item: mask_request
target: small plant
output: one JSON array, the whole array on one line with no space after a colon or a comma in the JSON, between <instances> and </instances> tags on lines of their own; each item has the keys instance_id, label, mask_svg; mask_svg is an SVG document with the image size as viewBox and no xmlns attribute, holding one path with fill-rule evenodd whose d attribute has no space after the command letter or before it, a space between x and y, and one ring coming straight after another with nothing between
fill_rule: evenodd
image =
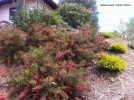
<instances>
[{"instance_id":1,"label":"small plant","mask_svg":"<svg viewBox=\"0 0 134 100\"><path fill-rule=\"evenodd\" d=\"M104 36L106 38L113 38L114 36L112 33L108 32L103 32L101 33L103 37Z\"/></svg>"},{"instance_id":2,"label":"small plant","mask_svg":"<svg viewBox=\"0 0 134 100\"><path fill-rule=\"evenodd\" d=\"M126 68L128 64L127 63L125 60L115 55L110 55L106 53L99 53L101 54L97 54L98 58L98 63L104 68L106 68L110 70L119 70L120 71Z\"/></svg>"},{"instance_id":3,"label":"small plant","mask_svg":"<svg viewBox=\"0 0 134 100\"><path fill-rule=\"evenodd\" d=\"M124 44L120 42L114 42L114 43L110 45L110 50L116 52L121 53L125 53L128 49L128 47Z\"/></svg>"},{"instance_id":4,"label":"small plant","mask_svg":"<svg viewBox=\"0 0 134 100\"><path fill-rule=\"evenodd\" d=\"M128 46L132 49L134 49L134 40L132 43L128 44Z\"/></svg>"}]
</instances>

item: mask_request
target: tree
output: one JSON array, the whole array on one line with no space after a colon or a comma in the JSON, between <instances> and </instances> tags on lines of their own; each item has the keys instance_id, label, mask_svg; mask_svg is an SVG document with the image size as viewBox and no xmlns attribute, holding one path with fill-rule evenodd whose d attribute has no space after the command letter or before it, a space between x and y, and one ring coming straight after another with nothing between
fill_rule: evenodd
<instances>
[{"instance_id":1,"label":"tree","mask_svg":"<svg viewBox=\"0 0 134 100\"><path fill-rule=\"evenodd\" d=\"M97 4L96 0L60 0L59 5L61 5L65 3L65 2L70 3L77 3L82 4L87 8L92 10L93 11L92 16L92 24L93 22L92 26L94 30L93 29L94 32L92 33L96 33L98 30L98 16L99 12L97 10L96 2Z\"/></svg>"},{"instance_id":2,"label":"tree","mask_svg":"<svg viewBox=\"0 0 134 100\"><path fill-rule=\"evenodd\" d=\"M127 23L126 22L126 27L127 37L129 38L133 38L134 40L134 17L131 17Z\"/></svg>"},{"instance_id":3,"label":"tree","mask_svg":"<svg viewBox=\"0 0 134 100\"><path fill-rule=\"evenodd\" d=\"M91 19L92 11L90 9L86 9L83 5L75 3L66 3L62 5L58 10L58 11L61 16L63 16L63 20L69 24L71 26L75 28L77 28L77 26L81 26L86 24L90 24L91 23Z\"/></svg>"},{"instance_id":4,"label":"tree","mask_svg":"<svg viewBox=\"0 0 134 100\"><path fill-rule=\"evenodd\" d=\"M122 33L123 37L127 37L126 32L126 23L123 21L121 19L118 27L118 31Z\"/></svg>"},{"instance_id":5,"label":"tree","mask_svg":"<svg viewBox=\"0 0 134 100\"><path fill-rule=\"evenodd\" d=\"M123 22L121 19L119 27L119 31L122 32L123 36L129 39L134 39L134 17L131 17L128 22Z\"/></svg>"}]
</instances>

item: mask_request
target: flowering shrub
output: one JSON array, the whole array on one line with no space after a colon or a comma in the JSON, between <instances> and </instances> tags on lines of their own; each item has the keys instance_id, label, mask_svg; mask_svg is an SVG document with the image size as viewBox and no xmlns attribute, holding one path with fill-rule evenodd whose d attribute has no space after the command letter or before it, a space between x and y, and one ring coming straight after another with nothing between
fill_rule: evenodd
<instances>
[{"instance_id":1,"label":"flowering shrub","mask_svg":"<svg viewBox=\"0 0 134 100\"><path fill-rule=\"evenodd\" d=\"M13 60L15 55L20 51L18 50L23 50L25 45L26 35L26 34L21 31L17 29L16 30L8 29L6 30L1 32L0 35L0 44L2 51L2 58L6 60L6 61L9 60Z\"/></svg>"},{"instance_id":2,"label":"flowering shrub","mask_svg":"<svg viewBox=\"0 0 134 100\"><path fill-rule=\"evenodd\" d=\"M115 52L124 53L128 50L128 47L124 44L120 42L114 42L114 43L110 45L110 50Z\"/></svg>"},{"instance_id":3,"label":"flowering shrub","mask_svg":"<svg viewBox=\"0 0 134 100\"><path fill-rule=\"evenodd\" d=\"M27 37L27 44L28 48L30 48L28 52L27 53L21 52L20 53L23 60L23 64L22 69L20 69L19 73L15 74L13 82L14 90L17 94L18 99L22 99L31 98L34 100L40 100L44 99L48 100L55 99L55 100L70 99L68 100L74 99L77 97L82 97L85 95L83 91L88 90L89 86L88 85L87 79L85 76L88 71L88 67L89 67L93 66L94 54L101 51L105 49L109 44L104 41L104 37L100 35L92 36L91 29L90 27L83 27L81 31L77 33L69 32L62 30L57 27L48 26L47 27L45 23L41 23L37 24L33 24L31 29L29 30L29 34Z\"/></svg>"},{"instance_id":4,"label":"flowering shrub","mask_svg":"<svg viewBox=\"0 0 134 100\"><path fill-rule=\"evenodd\" d=\"M101 66L110 70L120 70L120 71L126 68L128 64L127 63L125 60L119 57L114 55L110 55L106 53L99 53L101 54L97 54L98 58L98 62Z\"/></svg>"},{"instance_id":5,"label":"flowering shrub","mask_svg":"<svg viewBox=\"0 0 134 100\"><path fill-rule=\"evenodd\" d=\"M84 78L85 73L85 69L81 67L81 68L78 69L79 65L70 60L69 61L63 60L65 61L57 61L56 58L55 58L51 56L52 54L45 51L45 48L41 47L33 49L32 49L27 53L24 56L25 66L24 64L23 69L21 69L20 73L15 76L14 85L16 88L18 95L18 99L24 99L30 94L32 99L35 100L40 100L41 98L52 99L57 99L55 100L62 99L69 99L83 95L82 92L82 90L88 90L88 86L85 76ZM55 61L53 60L51 59L55 59Z\"/></svg>"},{"instance_id":6,"label":"flowering shrub","mask_svg":"<svg viewBox=\"0 0 134 100\"><path fill-rule=\"evenodd\" d=\"M103 32L101 33L103 37L104 36L106 38L113 38L114 36L112 33L108 32Z\"/></svg>"}]
</instances>

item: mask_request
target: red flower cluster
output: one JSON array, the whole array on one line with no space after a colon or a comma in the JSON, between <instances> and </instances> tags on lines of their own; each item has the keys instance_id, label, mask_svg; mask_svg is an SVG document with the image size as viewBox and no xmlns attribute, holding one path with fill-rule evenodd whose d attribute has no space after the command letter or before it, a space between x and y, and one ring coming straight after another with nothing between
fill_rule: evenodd
<instances>
[{"instance_id":1,"label":"red flower cluster","mask_svg":"<svg viewBox=\"0 0 134 100\"><path fill-rule=\"evenodd\" d=\"M5 97L0 94L0 100L5 100Z\"/></svg>"},{"instance_id":2,"label":"red flower cluster","mask_svg":"<svg viewBox=\"0 0 134 100\"><path fill-rule=\"evenodd\" d=\"M87 84L88 79L84 76L88 72L89 68L93 66L94 55L98 52L105 49L105 45L106 45L103 37L99 35L92 36L91 27L83 27L81 31L80 32L76 34L71 32L67 32L57 28L52 28L51 26L47 26L43 24L35 24L33 28L31 28L30 32L27 37L28 38L27 43L28 47L34 46L32 48L27 51L29 52L23 53L22 54L23 62L24 62L23 66L24 66L20 73L16 76L14 82L16 86L17 83L19 87L20 86L24 87L23 90L29 86L29 88L25 91L19 91L18 88L15 88L20 97L32 96L28 98L37 98L33 100L37 100L64 99L70 99L70 100L77 97L83 96L83 91L88 90L88 82ZM43 41L42 38L46 38ZM75 93L76 95L73 94Z\"/></svg>"}]
</instances>

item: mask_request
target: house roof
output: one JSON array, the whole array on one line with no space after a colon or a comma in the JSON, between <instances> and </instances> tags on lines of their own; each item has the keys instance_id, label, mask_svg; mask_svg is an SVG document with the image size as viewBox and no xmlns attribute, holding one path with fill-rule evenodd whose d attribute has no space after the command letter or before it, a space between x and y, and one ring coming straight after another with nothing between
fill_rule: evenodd
<instances>
[{"instance_id":1,"label":"house roof","mask_svg":"<svg viewBox=\"0 0 134 100\"><path fill-rule=\"evenodd\" d=\"M58 7L58 5L52 0L44 0L44 2L45 2L53 9L59 8ZM5 5L13 2L15 0L0 0L0 6L3 5Z\"/></svg>"}]
</instances>

